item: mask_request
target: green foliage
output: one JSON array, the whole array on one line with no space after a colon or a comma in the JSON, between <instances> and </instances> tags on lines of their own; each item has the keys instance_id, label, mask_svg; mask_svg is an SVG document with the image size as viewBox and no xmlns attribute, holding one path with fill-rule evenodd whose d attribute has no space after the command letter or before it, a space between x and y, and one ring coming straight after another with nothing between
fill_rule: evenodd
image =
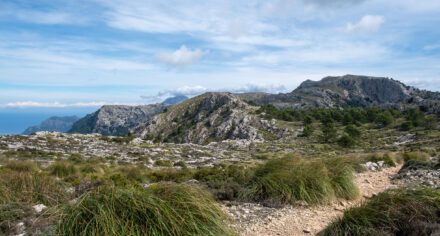
<instances>
[{"instance_id":1,"label":"green foliage","mask_svg":"<svg viewBox=\"0 0 440 236\"><path fill-rule=\"evenodd\" d=\"M8 171L2 171L0 174L0 204L6 204L12 202L16 202L34 204L39 204L41 203L50 206L56 205L67 200L69 195L66 192L65 187L58 181L55 178L41 174L35 173Z\"/></svg>"},{"instance_id":2,"label":"green foliage","mask_svg":"<svg viewBox=\"0 0 440 236\"><path fill-rule=\"evenodd\" d=\"M20 203L19 203L13 202L15 203L1 204L0 205L0 234L3 235L14 235L13 228L12 226L19 220L22 220L28 217L33 215L33 210L30 206Z\"/></svg>"},{"instance_id":3,"label":"green foliage","mask_svg":"<svg viewBox=\"0 0 440 236\"><path fill-rule=\"evenodd\" d=\"M355 141L352 137L347 135L344 135L340 137L337 142L338 142L338 144L342 147L349 148L347 147L352 147L354 146L356 142Z\"/></svg>"},{"instance_id":4,"label":"green foliage","mask_svg":"<svg viewBox=\"0 0 440 236\"><path fill-rule=\"evenodd\" d=\"M76 166L72 162L66 161L55 161L55 162L51 164L48 168L50 172L51 175L54 175L58 177L66 177L70 175L76 174L77 172L78 171Z\"/></svg>"},{"instance_id":5,"label":"green foliage","mask_svg":"<svg viewBox=\"0 0 440 236\"><path fill-rule=\"evenodd\" d=\"M361 133L361 132L355 125L351 124L349 125L347 125L344 130L349 136L353 138L357 138L360 137Z\"/></svg>"},{"instance_id":6,"label":"green foliage","mask_svg":"<svg viewBox=\"0 0 440 236\"><path fill-rule=\"evenodd\" d=\"M426 161L430 159L430 155L424 152L416 151L418 152L407 152L403 154L404 161L406 162L410 160L417 160Z\"/></svg>"},{"instance_id":7,"label":"green foliage","mask_svg":"<svg viewBox=\"0 0 440 236\"><path fill-rule=\"evenodd\" d=\"M406 121L402 123L400 127L401 130L404 131L408 131L412 129L413 129L413 123L410 121Z\"/></svg>"},{"instance_id":8,"label":"green foliage","mask_svg":"<svg viewBox=\"0 0 440 236\"><path fill-rule=\"evenodd\" d=\"M385 127L393 123L394 119L390 112L384 111L386 112L382 112L377 115L375 122L379 124L383 127Z\"/></svg>"},{"instance_id":9,"label":"green foliage","mask_svg":"<svg viewBox=\"0 0 440 236\"><path fill-rule=\"evenodd\" d=\"M391 190L381 193L369 201L358 207L351 208L345 211L343 217L335 221L324 230L317 235L327 235L329 236L344 235L350 236L355 235L430 235L434 231L438 232L440 228L440 194L439 190L423 189L410 190L401 188L402 189Z\"/></svg>"},{"instance_id":10,"label":"green foliage","mask_svg":"<svg viewBox=\"0 0 440 236\"><path fill-rule=\"evenodd\" d=\"M156 160L154 164L155 166L168 167L172 167L173 165L173 161L169 160L158 160L157 161Z\"/></svg>"},{"instance_id":11,"label":"green foliage","mask_svg":"<svg viewBox=\"0 0 440 236\"><path fill-rule=\"evenodd\" d=\"M430 130L436 129L438 125L437 119L435 115L431 115L427 116L424 122L424 125L425 129Z\"/></svg>"},{"instance_id":12,"label":"green foliage","mask_svg":"<svg viewBox=\"0 0 440 236\"><path fill-rule=\"evenodd\" d=\"M38 170L38 164L34 161L26 161L14 160L10 160L1 168L6 168L14 171L23 172L34 172Z\"/></svg>"},{"instance_id":13,"label":"green foliage","mask_svg":"<svg viewBox=\"0 0 440 236\"><path fill-rule=\"evenodd\" d=\"M330 160L324 161L321 159L310 159L287 156L280 159L276 159L270 160L256 169L254 174L248 183L245 190L242 195L243 198L268 204L295 204L296 201L304 201L310 204L317 204L330 202L336 198L342 198L353 199L357 197L359 193L355 184L351 167L342 160Z\"/></svg>"},{"instance_id":14,"label":"green foliage","mask_svg":"<svg viewBox=\"0 0 440 236\"><path fill-rule=\"evenodd\" d=\"M43 158L54 157L58 157L62 156L62 153L52 152L48 152L40 150L20 150L14 151L10 150L3 153L6 157L13 157L32 158Z\"/></svg>"},{"instance_id":15,"label":"green foliage","mask_svg":"<svg viewBox=\"0 0 440 236\"><path fill-rule=\"evenodd\" d=\"M313 127L310 125L305 125L305 126L301 135L301 136L306 137L308 137L312 135L313 131Z\"/></svg>"},{"instance_id":16,"label":"green foliage","mask_svg":"<svg viewBox=\"0 0 440 236\"><path fill-rule=\"evenodd\" d=\"M234 235L233 231L227 226L226 216L208 194L198 188L186 185L156 185L148 189L134 188L106 188L86 194L73 205L64 207L62 217L57 227L57 234L64 235L185 235Z\"/></svg>"},{"instance_id":17,"label":"green foliage","mask_svg":"<svg viewBox=\"0 0 440 236\"><path fill-rule=\"evenodd\" d=\"M335 137L336 139L337 134L333 120L330 119L330 120L324 122L321 128L323 134L322 137L323 142L327 143L331 142Z\"/></svg>"}]
</instances>

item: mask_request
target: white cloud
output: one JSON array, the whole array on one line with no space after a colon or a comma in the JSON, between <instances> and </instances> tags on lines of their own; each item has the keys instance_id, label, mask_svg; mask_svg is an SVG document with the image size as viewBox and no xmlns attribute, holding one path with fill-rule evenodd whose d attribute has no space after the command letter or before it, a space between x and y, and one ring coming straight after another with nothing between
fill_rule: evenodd
<instances>
[{"instance_id":1,"label":"white cloud","mask_svg":"<svg viewBox=\"0 0 440 236\"><path fill-rule=\"evenodd\" d=\"M238 93L257 92L277 93L284 92L287 90L285 86L280 84L246 84L246 85L236 88L232 88L228 90L226 90L224 91Z\"/></svg>"},{"instance_id":2,"label":"white cloud","mask_svg":"<svg viewBox=\"0 0 440 236\"><path fill-rule=\"evenodd\" d=\"M185 86L174 89L167 90L163 90L158 93L158 96L170 95L175 96L181 95L190 96L197 95L203 93L207 91L207 88L206 88L202 86L198 85L196 86Z\"/></svg>"},{"instance_id":3,"label":"white cloud","mask_svg":"<svg viewBox=\"0 0 440 236\"><path fill-rule=\"evenodd\" d=\"M350 23L347 24L346 29L347 32L355 32L359 31L370 32L374 32L378 30L379 30L380 26L385 22L385 18L383 16L373 15L366 15L362 17L360 21L354 24Z\"/></svg>"},{"instance_id":4,"label":"white cloud","mask_svg":"<svg viewBox=\"0 0 440 236\"><path fill-rule=\"evenodd\" d=\"M155 55L155 59L170 66L184 66L189 65L194 63L204 56L210 52L199 49L195 49L193 50L189 49L184 45L182 45L179 49L173 52L160 52Z\"/></svg>"},{"instance_id":5,"label":"white cloud","mask_svg":"<svg viewBox=\"0 0 440 236\"><path fill-rule=\"evenodd\" d=\"M74 107L95 107L102 106L109 103L101 102L94 102L80 103L82 102L74 103L69 103L49 102L45 102L27 101L24 101L20 102L12 102L4 104L0 104L0 107L6 107L10 108L11 107L18 107L22 108L27 107L44 107L55 108Z\"/></svg>"}]
</instances>

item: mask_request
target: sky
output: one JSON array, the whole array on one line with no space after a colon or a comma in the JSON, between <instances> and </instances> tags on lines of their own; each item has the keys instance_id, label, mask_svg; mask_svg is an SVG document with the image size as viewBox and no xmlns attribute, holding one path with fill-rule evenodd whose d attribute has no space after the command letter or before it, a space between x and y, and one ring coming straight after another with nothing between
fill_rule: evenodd
<instances>
[{"instance_id":1,"label":"sky","mask_svg":"<svg viewBox=\"0 0 440 236\"><path fill-rule=\"evenodd\" d=\"M79 109L107 104L147 104L161 101L167 97L178 95L192 96L208 91L221 91L242 92L259 91L275 93L292 91L305 79L318 80L326 76L353 74L390 77L419 88L440 91L440 0L285 0L265 1L243 0L170 0L164 1L146 0L80 0L64 1L42 0L0 0L0 109L37 108Z\"/></svg>"}]
</instances>

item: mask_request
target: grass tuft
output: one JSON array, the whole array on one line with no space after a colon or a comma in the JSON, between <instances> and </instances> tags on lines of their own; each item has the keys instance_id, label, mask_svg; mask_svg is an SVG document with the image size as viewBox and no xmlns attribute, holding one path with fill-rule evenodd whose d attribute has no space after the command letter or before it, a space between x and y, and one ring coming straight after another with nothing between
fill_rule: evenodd
<instances>
[{"instance_id":1,"label":"grass tuft","mask_svg":"<svg viewBox=\"0 0 440 236\"><path fill-rule=\"evenodd\" d=\"M242 195L243 198L274 205L285 204L294 204L298 201L304 201L310 204L320 204L330 202L336 198L354 199L359 195L359 191L354 181L353 172L352 168L341 159L331 159L327 160L317 159L309 159L298 157L287 156L280 159L271 160L256 169L254 174L248 183Z\"/></svg>"},{"instance_id":2,"label":"grass tuft","mask_svg":"<svg viewBox=\"0 0 440 236\"><path fill-rule=\"evenodd\" d=\"M14 171L23 172L34 172L38 170L38 165L35 161L21 160L9 160L3 167Z\"/></svg>"},{"instance_id":3,"label":"grass tuft","mask_svg":"<svg viewBox=\"0 0 440 236\"><path fill-rule=\"evenodd\" d=\"M58 177L65 177L76 174L78 170L74 164L68 161L56 161L49 166L50 174Z\"/></svg>"},{"instance_id":4,"label":"grass tuft","mask_svg":"<svg viewBox=\"0 0 440 236\"><path fill-rule=\"evenodd\" d=\"M404 161L406 162L410 160L428 161L430 158L429 154L428 154L424 152L416 151L418 152L408 152L403 154Z\"/></svg>"},{"instance_id":5,"label":"grass tuft","mask_svg":"<svg viewBox=\"0 0 440 236\"><path fill-rule=\"evenodd\" d=\"M58 181L55 178L41 174L36 173L20 172L11 171L7 172L0 172L0 204L4 204L12 202L19 202L33 204L39 204L41 203L49 206L56 205L67 200L69 196L66 192L65 187Z\"/></svg>"},{"instance_id":6,"label":"grass tuft","mask_svg":"<svg viewBox=\"0 0 440 236\"><path fill-rule=\"evenodd\" d=\"M440 232L440 191L425 188L412 190L400 188L402 189L390 190L382 193L360 206L346 210L342 218L335 221L324 230L318 234L322 236L351 235L430 235L435 232Z\"/></svg>"},{"instance_id":7,"label":"grass tuft","mask_svg":"<svg viewBox=\"0 0 440 236\"><path fill-rule=\"evenodd\" d=\"M61 235L234 235L227 225L226 216L208 194L198 188L186 185L165 184L167 185L155 185L147 189L135 188L105 188L83 195L76 204L68 206L64 209L61 219L57 227L57 233Z\"/></svg>"}]
</instances>

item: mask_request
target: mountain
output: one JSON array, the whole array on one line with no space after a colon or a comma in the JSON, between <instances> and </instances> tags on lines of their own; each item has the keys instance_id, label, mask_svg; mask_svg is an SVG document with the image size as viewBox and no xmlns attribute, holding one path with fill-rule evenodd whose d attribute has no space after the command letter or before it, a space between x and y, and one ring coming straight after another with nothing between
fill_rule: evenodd
<instances>
[{"instance_id":1,"label":"mountain","mask_svg":"<svg viewBox=\"0 0 440 236\"><path fill-rule=\"evenodd\" d=\"M419 103L434 106L440 98L440 93L427 91L408 86L398 81L383 77L377 77L349 75L344 76L326 77L319 81L314 81L308 80L304 82L292 92L283 94L252 93L238 94L237 96L245 100L249 100L259 104L272 104L278 107L307 108L310 107L334 107L357 106L393 106L410 103Z\"/></svg>"},{"instance_id":2,"label":"mountain","mask_svg":"<svg viewBox=\"0 0 440 236\"><path fill-rule=\"evenodd\" d=\"M77 116L68 116L60 117L54 116L47 119L40 123L40 125L28 127L22 134L29 135L29 134L41 131L51 131L66 132L71 129L72 125L79 119Z\"/></svg>"},{"instance_id":3,"label":"mountain","mask_svg":"<svg viewBox=\"0 0 440 236\"><path fill-rule=\"evenodd\" d=\"M116 136L128 134L130 129L148 121L150 119L155 115L164 111L170 105L160 104L153 104L149 105L136 106L118 105L106 105L101 107L100 109L93 113L88 115L74 123L72 127L69 131L69 133L99 133L103 135L109 135Z\"/></svg>"},{"instance_id":4,"label":"mountain","mask_svg":"<svg viewBox=\"0 0 440 236\"><path fill-rule=\"evenodd\" d=\"M214 141L220 141L228 139L246 139L251 141L260 140L264 140L263 136L264 130L273 128L268 123L261 120L252 113L259 108L249 105L230 93L217 93L210 92L195 97L170 107L167 111L156 116L148 122L137 127L132 130L132 134L138 137L167 142L205 144Z\"/></svg>"},{"instance_id":5,"label":"mountain","mask_svg":"<svg viewBox=\"0 0 440 236\"><path fill-rule=\"evenodd\" d=\"M179 96L170 97L164 100L162 103L163 104L173 105L184 101L188 99L188 97L183 95L177 95Z\"/></svg>"}]
</instances>

